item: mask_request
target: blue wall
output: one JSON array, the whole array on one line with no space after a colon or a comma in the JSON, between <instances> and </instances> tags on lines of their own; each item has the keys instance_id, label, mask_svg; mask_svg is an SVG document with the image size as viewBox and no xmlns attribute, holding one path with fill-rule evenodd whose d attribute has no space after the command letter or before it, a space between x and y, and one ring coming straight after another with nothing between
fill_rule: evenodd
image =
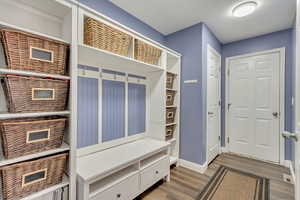
<instances>
[{"instance_id":1,"label":"blue wall","mask_svg":"<svg viewBox=\"0 0 300 200\"><path fill-rule=\"evenodd\" d=\"M181 97L181 142L180 146L181 150L180 155L182 159L200 164L204 164L206 160L206 103L207 67L207 45L210 44L217 51L221 54L221 44L207 26L201 23L167 36L166 39L166 45L182 54L182 74L181 86L182 90ZM184 83L184 80L198 80L198 83L190 84Z\"/></svg>"},{"instance_id":2,"label":"blue wall","mask_svg":"<svg viewBox=\"0 0 300 200\"><path fill-rule=\"evenodd\" d=\"M203 121L201 118L201 103L202 99L201 92L202 86L201 81L202 71L201 73L202 55L202 24L198 24L167 36L166 41L167 46L182 54L181 92L181 117L180 115L181 123L180 130L182 134L180 140L180 158L193 162L201 164L205 158L203 152L203 138L201 129ZM183 80L198 80L198 83L190 84L185 84Z\"/></svg>"},{"instance_id":3,"label":"blue wall","mask_svg":"<svg viewBox=\"0 0 300 200\"><path fill-rule=\"evenodd\" d=\"M126 26L160 43L164 44L165 40L164 35L154 29L137 18L129 14L129 13L112 3L108 0L77 0L81 3L105 15Z\"/></svg>"},{"instance_id":4,"label":"blue wall","mask_svg":"<svg viewBox=\"0 0 300 200\"><path fill-rule=\"evenodd\" d=\"M286 52L285 81L285 128L288 132L292 130L293 112L293 107L291 103L293 94L293 81L291 77L293 76L292 71L292 56L293 52L292 45L292 29L281 31L268 34L261 36L239 41L223 45L222 56L222 103L222 146L225 142L224 134L225 126L225 114L224 110L225 106L224 104L225 96L225 59L228 57L251 53L259 51L263 51L278 48L285 47ZM290 140L286 140L285 145L285 159L291 159L292 152L292 146Z\"/></svg>"}]
</instances>

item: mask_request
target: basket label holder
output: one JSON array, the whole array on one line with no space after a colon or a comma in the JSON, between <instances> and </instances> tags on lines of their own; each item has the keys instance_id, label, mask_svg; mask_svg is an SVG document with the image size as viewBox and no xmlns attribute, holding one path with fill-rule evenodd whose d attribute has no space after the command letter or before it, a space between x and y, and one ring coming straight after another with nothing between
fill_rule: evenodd
<instances>
[{"instance_id":1,"label":"basket label holder","mask_svg":"<svg viewBox=\"0 0 300 200\"><path fill-rule=\"evenodd\" d=\"M28 144L40 142L46 141L50 139L50 129L41 129L43 130L27 131L26 136L26 143Z\"/></svg>"},{"instance_id":2,"label":"basket label holder","mask_svg":"<svg viewBox=\"0 0 300 200\"><path fill-rule=\"evenodd\" d=\"M22 175L22 188L24 188L25 187L33 184L36 183L43 181L47 179L47 175L48 169L46 168L44 169L43 169L32 172Z\"/></svg>"},{"instance_id":3,"label":"basket label holder","mask_svg":"<svg viewBox=\"0 0 300 200\"><path fill-rule=\"evenodd\" d=\"M32 88L32 99L33 101L40 100L55 100L55 89L51 88Z\"/></svg>"},{"instance_id":4,"label":"basket label holder","mask_svg":"<svg viewBox=\"0 0 300 200\"><path fill-rule=\"evenodd\" d=\"M29 57L31 60L35 60L43 62L53 63L54 61L54 51L48 50L49 49L44 49L36 47L30 46L30 53Z\"/></svg>"}]
</instances>

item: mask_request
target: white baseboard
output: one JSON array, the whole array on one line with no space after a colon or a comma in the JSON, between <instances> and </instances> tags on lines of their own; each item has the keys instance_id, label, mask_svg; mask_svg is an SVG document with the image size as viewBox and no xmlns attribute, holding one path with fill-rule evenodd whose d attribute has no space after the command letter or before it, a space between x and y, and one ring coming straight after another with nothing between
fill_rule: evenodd
<instances>
[{"instance_id":1,"label":"white baseboard","mask_svg":"<svg viewBox=\"0 0 300 200\"><path fill-rule=\"evenodd\" d=\"M181 159L179 159L179 166L181 166L194 171L197 172L201 173L201 174L205 173L205 172L207 169L207 163L206 163L202 165L188 161Z\"/></svg>"},{"instance_id":2,"label":"white baseboard","mask_svg":"<svg viewBox=\"0 0 300 200\"><path fill-rule=\"evenodd\" d=\"M227 148L225 147L221 147L221 153L228 153L229 152Z\"/></svg>"},{"instance_id":3,"label":"white baseboard","mask_svg":"<svg viewBox=\"0 0 300 200\"><path fill-rule=\"evenodd\" d=\"M284 162L286 167L287 166L290 170L290 171L293 181L293 183L296 183L296 178L294 169L293 164L291 160L285 160Z\"/></svg>"}]
</instances>

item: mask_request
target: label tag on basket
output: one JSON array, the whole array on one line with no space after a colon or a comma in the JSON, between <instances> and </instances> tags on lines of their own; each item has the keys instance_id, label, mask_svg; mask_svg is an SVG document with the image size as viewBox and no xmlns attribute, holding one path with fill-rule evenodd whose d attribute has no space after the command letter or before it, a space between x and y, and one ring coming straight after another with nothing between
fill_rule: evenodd
<instances>
[{"instance_id":1,"label":"label tag on basket","mask_svg":"<svg viewBox=\"0 0 300 200\"><path fill-rule=\"evenodd\" d=\"M50 139L50 129L44 129L44 130L28 131L27 134L26 143L34 143L39 142L46 141Z\"/></svg>"},{"instance_id":2,"label":"label tag on basket","mask_svg":"<svg viewBox=\"0 0 300 200\"><path fill-rule=\"evenodd\" d=\"M53 63L54 61L54 55L53 57L54 52L53 51L40 48L34 47L30 47L30 59L35 60L36 60L44 62L48 62Z\"/></svg>"},{"instance_id":3,"label":"label tag on basket","mask_svg":"<svg viewBox=\"0 0 300 200\"><path fill-rule=\"evenodd\" d=\"M32 100L55 100L55 89L47 88L32 88Z\"/></svg>"},{"instance_id":4,"label":"label tag on basket","mask_svg":"<svg viewBox=\"0 0 300 200\"><path fill-rule=\"evenodd\" d=\"M25 187L32 184L45 180L47 177L47 169L48 168L44 169L33 172L26 174L25 173L22 177L22 187Z\"/></svg>"}]
</instances>

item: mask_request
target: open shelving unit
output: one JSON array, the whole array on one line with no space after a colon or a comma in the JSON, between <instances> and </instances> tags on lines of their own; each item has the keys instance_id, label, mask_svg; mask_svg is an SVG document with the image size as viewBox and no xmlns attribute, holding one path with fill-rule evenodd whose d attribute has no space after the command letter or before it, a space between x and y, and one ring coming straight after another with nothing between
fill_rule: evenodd
<instances>
[{"instance_id":1,"label":"open shelving unit","mask_svg":"<svg viewBox=\"0 0 300 200\"><path fill-rule=\"evenodd\" d=\"M58 148L46 151L28 155L12 159L5 159L1 150L0 159L0 166L8 165L30 160L63 152L68 152L67 168L65 170L65 174L61 183L55 185L21 199L22 200L32 200L43 199L45 195L52 195L53 192L64 187L68 187L69 199L76 199L75 195L76 183L76 171L75 160L76 148L75 144L76 138L74 137L76 130L76 93L77 87L75 83L74 76L77 72L77 58L76 59L77 49L73 47L77 39L76 29L77 31L77 9L76 5L66 0L51 0L47 1L25 0L0 0L0 29L11 29L41 36L50 39L62 42L71 46L70 51L69 62L67 65L68 71L68 75L59 75L8 69L5 60L2 44L0 42L0 77L6 74L25 76L31 76L45 78L61 79L70 81L70 93L68 107L66 110L55 112L12 113L8 113L3 89L0 85L0 120L16 118L38 117L51 116L68 116L68 127L65 132L63 144ZM2 196L0 196L0 200L2 200Z\"/></svg>"}]
</instances>

